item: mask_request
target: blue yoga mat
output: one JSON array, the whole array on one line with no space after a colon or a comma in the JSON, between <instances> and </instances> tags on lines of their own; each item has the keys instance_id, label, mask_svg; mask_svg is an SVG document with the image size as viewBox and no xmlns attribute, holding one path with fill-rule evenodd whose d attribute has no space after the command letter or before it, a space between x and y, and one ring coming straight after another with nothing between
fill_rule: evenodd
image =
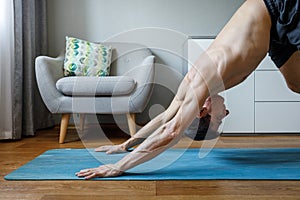
<instances>
[{"instance_id":1,"label":"blue yoga mat","mask_svg":"<svg viewBox=\"0 0 300 200\"><path fill-rule=\"evenodd\" d=\"M171 149L166 151L152 160L136 167L123 174L122 176L109 178L97 178L92 180L300 180L300 148L274 148L240 149L216 148L207 150L204 157L203 150L201 155L199 149ZM36 158L13 172L4 177L7 180L83 180L75 176L75 172L85 168L97 167L103 163L113 163L122 158L125 154L119 154L107 155L104 153L94 152L90 149L54 149L46 152Z\"/></svg>"}]
</instances>

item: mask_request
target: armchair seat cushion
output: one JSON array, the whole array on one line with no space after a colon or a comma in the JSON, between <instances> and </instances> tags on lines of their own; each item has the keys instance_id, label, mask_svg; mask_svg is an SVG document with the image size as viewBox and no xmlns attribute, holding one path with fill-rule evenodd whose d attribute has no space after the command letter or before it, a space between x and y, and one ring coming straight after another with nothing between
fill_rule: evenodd
<instances>
[{"instance_id":1,"label":"armchair seat cushion","mask_svg":"<svg viewBox=\"0 0 300 200\"><path fill-rule=\"evenodd\" d=\"M66 77L59 79L56 83L56 89L65 95L70 96L80 96L84 97L93 96L117 96L128 95L134 91L136 83L134 79L130 77L126 76L118 76L96 77L74 76L70 77Z\"/></svg>"}]
</instances>

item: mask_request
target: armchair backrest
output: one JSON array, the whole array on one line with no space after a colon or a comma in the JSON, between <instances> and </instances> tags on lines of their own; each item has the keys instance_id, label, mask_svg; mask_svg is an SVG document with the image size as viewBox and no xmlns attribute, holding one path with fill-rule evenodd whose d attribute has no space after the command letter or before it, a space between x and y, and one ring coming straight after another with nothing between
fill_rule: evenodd
<instances>
[{"instance_id":1,"label":"armchair backrest","mask_svg":"<svg viewBox=\"0 0 300 200\"><path fill-rule=\"evenodd\" d=\"M110 75L115 76L119 75L123 75L125 74L134 68L141 65L146 57L152 55L151 51L145 46L141 45L141 44L117 42L105 42L104 45L109 45L113 47L112 60Z\"/></svg>"}]
</instances>

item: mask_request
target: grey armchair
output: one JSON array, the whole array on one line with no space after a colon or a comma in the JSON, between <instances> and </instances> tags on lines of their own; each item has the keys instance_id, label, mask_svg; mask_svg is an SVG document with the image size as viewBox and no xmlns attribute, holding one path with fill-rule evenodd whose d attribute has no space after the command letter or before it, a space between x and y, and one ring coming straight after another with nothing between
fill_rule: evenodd
<instances>
[{"instance_id":1,"label":"grey armchair","mask_svg":"<svg viewBox=\"0 0 300 200\"><path fill-rule=\"evenodd\" d=\"M65 138L70 117L72 113L80 114L81 126L83 126L85 114L126 114L131 136L136 132L135 119L135 114L143 111L146 106L151 94L153 88L154 70L154 57L149 49L142 45L131 43L104 43L113 47L112 60L110 76L106 77L63 77L63 71L64 53L55 58L44 56L37 56L35 66L37 83L42 98L45 104L51 113L62 114L60 132L59 143L64 143Z\"/></svg>"}]
</instances>

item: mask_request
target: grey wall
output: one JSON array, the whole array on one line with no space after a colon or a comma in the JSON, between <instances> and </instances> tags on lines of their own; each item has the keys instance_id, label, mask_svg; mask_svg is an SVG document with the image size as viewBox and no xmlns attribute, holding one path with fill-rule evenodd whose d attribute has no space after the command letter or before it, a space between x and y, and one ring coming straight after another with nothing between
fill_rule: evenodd
<instances>
[{"instance_id":1,"label":"grey wall","mask_svg":"<svg viewBox=\"0 0 300 200\"><path fill-rule=\"evenodd\" d=\"M149 106L146 110L143 115L137 116L139 121L144 122L149 116L149 109L152 116L161 111L162 107L166 107L172 98L181 79L186 71L185 53L186 41L188 36L215 36L222 28L241 4L245 1L243 0L48 0L48 22L49 54L54 57L64 48L65 36L73 36L92 41L117 40L139 42L151 47L156 57L156 61L161 64L156 66L156 80L159 84L156 85Z\"/></svg>"}]
</instances>

